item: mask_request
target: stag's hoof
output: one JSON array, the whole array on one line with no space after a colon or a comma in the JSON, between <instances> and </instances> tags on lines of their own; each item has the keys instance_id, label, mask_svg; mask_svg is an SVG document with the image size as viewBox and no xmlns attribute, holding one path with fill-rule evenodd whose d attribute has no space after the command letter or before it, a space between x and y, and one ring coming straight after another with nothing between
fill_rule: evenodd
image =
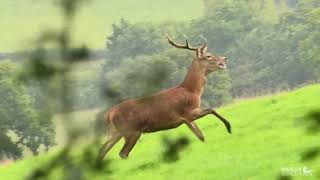
<instances>
[{"instance_id":1,"label":"stag's hoof","mask_svg":"<svg viewBox=\"0 0 320 180\"><path fill-rule=\"evenodd\" d=\"M203 137L199 137L199 140L203 142L205 142L205 138L202 136Z\"/></svg>"},{"instance_id":2,"label":"stag's hoof","mask_svg":"<svg viewBox=\"0 0 320 180\"><path fill-rule=\"evenodd\" d=\"M128 158L128 154L123 153L119 153L119 156L123 159L127 159Z\"/></svg>"},{"instance_id":3,"label":"stag's hoof","mask_svg":"<svg viewBox=\"0 0 320 180\"><path fill-rule=\"evenodd\" d=\"M230 123L229 126L227 129L230 134L232 134L232 131Z\"/></svg>"},{"instance_id":4,"label":"stag's hoof","mask_svg":"<svg viewBox=\"0 0 320 180\"><path fill-rule=\"evenodd\" d=\"M227 129L228 133L232 134L232 130L231 125L228 121L224 121L224 123Z\"/></svg>"}]
</instances>

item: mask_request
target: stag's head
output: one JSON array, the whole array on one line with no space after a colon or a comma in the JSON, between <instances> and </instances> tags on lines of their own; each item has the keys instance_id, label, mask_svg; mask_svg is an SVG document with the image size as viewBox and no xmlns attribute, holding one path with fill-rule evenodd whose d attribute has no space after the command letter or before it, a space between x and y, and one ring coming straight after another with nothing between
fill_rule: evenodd
<instances>
[{"instance_id":1,"label":"stag's head","mask_svg":"<svg viewBox=\"0 0 320 180\"><path fill-rule=\"evenodd\" d=\"M185 45L179 44L175 42L166 34L165 35L167 38L169 43L175 47L178 48L191 50L196 52L196 56L194 60L199 62L201 66L205 68L206 72L206 74L208 74L216 70L222 69L226 69L226 67L227 57L220 56L212 54L209 52L208 51L208 45L206 41L204 44L205 45L200 45L197 47L192 47L190 46L188 41L186 37L186 43Z\"/></svg>"}]
</instances>

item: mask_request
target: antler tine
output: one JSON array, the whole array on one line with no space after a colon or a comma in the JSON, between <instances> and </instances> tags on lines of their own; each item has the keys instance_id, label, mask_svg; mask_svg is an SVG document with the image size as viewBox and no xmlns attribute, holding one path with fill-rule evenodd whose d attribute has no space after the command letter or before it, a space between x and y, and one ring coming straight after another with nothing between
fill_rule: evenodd
<instances>
[{"instance_id":1,"label":"antler tine","mask_svg":"<svg viewBox=\"0 0 320 180\"><path fill-rule=\"evenodd\" d=\"M177 43L173 41L167 33L165 33L166 38L167 38L169 43L174 46L174 47L183 49L187 49L195 51L199 48L190 47L189 44L189 43L186 37L185 36L186 40L186 45L182 45Z\"/></svg>"},{"instance_id":2,"label":"antler tine","mask_svg":"<svg viewBox=\"0 0 320 180\"><path fill-rule=\"evenodd\" d=\"M190 49L192 49L190 46L187 35L185 33L184 35L186 43L186 46ZM199 48L195 48L195 50L197 49Z\"/></svg>"},{"instance_id":3,"label":"antler tine","mask_svg":"<svg viewBox=\"0 0 320 180\"><path fill-rule=\"evenodd\" d=\"M203 34L202 33L200 37L205 41L205 42L202 47L203 48L207 46L208 44L206 36L205 38Z\"/></svg>"},{"instance_id":4,"label":"antler tine","mask_svg":"<svg viewBox=\"0 0 320 180\"><path fill-rule=\"evenodd\" d=\"M186 42L186 46L189 47L189 44L188 39L186 34L182 35L184 36Z\"/></svg>"},{"instance_id":5,"label":"antler tine","mask_svg":"<svg viewBox=\"0 0 320 180\"><path fill-rule=\"evenodd\" d=\"M207 38L205 36L204 38L206 46L208 43Z\"/></svg>"}]
</instances>

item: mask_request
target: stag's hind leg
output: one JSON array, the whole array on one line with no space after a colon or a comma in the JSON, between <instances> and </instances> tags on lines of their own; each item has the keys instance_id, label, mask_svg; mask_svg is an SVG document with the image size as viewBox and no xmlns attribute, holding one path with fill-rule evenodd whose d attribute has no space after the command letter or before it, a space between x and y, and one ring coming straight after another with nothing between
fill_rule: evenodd
<instances>
[{"instance_id":1,"label":"stag's hind leg","mask_svg":"<svg viewBox=\"0 0 320 180\"><path fill-rule=\"evenodd\" d=\"M127 158L131 150L132 150L136 143L139 138L140 138L141 134L140 132L134 132L132 133L127 133L124 135L125 143L119 154L122 159L123 159Z\"/></svg>"},{"instance_id":2,"label":"stag's hind leg","mask_svg":"<svg viewBox=\"0 0 320 180\"><path fill-rule=\"evenodd\" d=\"M102 161L102 160L104 157L116 143L120 140L122 136L119 132L115 131L108 133L108 135L107 140L100 149L99 152L99 154L97 158L98 161Z\"/></svg>"}]
</instances>

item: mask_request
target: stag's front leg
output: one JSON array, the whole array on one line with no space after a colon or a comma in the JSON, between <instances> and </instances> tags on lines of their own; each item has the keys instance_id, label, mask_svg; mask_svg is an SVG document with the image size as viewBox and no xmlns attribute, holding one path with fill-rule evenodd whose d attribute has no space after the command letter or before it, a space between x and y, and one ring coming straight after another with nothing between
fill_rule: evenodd
<instances>
[{"instance_id":1,"label":"stag's front leg","mask_svg":"<svg viewBox=\"0 0 320 180\"><path fill-rule=\"evenodd\" d=\"M227 129L227 131L231 134L232 132L230 123L223 117L219 114L213 109L204 109L206 110L201 110L195 111L193 117L192 116L193 121L200 118L205 116L209 114L212 114L219 118L219 120L221 120L224 124Z\"/></svg>"},{"instance_id":2,"label":"stag's front leg","mask_svg":"<svg viewBox=\"0 0 320 180\"><path fill-rule=\"evenodd\" d=\"M184 119L185 125L186 123L189 128L199 139L200 140L203 142L205 141L205 139L202 133L198 127L194 122L186 120L185 121Z\"/></svg>"}]
</instances>

